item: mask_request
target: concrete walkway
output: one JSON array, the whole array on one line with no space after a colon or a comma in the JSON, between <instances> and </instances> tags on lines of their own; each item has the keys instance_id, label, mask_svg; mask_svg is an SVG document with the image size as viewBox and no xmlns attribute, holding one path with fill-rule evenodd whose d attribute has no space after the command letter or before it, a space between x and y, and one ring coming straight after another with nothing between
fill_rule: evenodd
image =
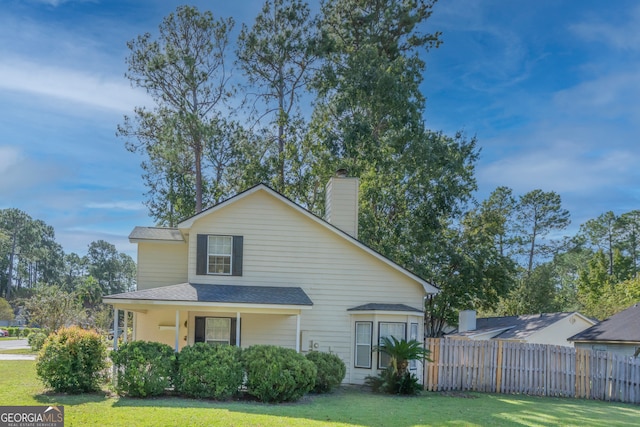
<instances>
[{"instance_id":1,"label":"concrete walkway","mask_svg":"<svg viewBox=\"0 0 640 427\"><path fill-rule=\"evenodd\" d=\"M0 340L0 351L4 350L8 350L29 349L28 341L25 339L16 339L12 340ZM0 360L35 360L37 356L28 354L0 354Z\"/></svg>"},{"instance_id":2,"label":"concrete walkway","mask_svg":"<svg viewBox=\"0 0 640 427\"><path fill-rule=\"evenodd\" d=\"M37 355L18 354L0 354L0 361L9 360L35 360Z\"/></svg>"}]
</instances>

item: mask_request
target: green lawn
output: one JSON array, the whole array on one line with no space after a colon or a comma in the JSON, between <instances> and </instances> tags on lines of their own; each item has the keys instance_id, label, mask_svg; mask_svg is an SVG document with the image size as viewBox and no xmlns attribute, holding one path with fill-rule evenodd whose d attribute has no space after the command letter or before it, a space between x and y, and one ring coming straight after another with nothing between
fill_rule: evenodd
<instances>
[{"instance_id":1,"label":"green lawn","mask_svg":"<svg viewBox=\"0 0 640 427\"><path fill-rule=\"evenodd\" d=\"M0 405L65 405L65 426L295 426L380 426L405 427L439 425L454 426L635 426L640 418L640 406L568 399L537 398L533 397L479 394L461 396L448 396L438 393L426 393L419 397L397 397L376 395L357 389L342 389L332 395L307 397L298 403L276 405L242 402L230 402L222 403L178 398L142 399L115 398L97 394L91 395L71 396L46 393L35 375L35 361L0 361Z\"/></svg>"}]
</instances>

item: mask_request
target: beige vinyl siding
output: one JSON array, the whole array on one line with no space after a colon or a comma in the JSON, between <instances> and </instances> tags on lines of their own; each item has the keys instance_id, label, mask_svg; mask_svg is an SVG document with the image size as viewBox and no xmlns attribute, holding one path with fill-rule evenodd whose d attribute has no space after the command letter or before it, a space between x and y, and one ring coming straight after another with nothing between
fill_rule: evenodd
<instances>
[{"instance_id":1,"label":"beige vinyl siding","mask_svg":"<svg viewBox=\"0 0 640 427\"><path fill-rule=\"evenodd\" d=\"M418 309L422 308L424 292L422 285L369 254L340 235L333 233L304 215L294 210L264 191L259 191L196 221L190 231L188 280L193 283L227 284L275 286L300 286L314 303L312 310L303 310L301 318L301 331L310 331L325 351L331 350L342 358L348 368L352 369L353 323L348 309L365 303L402 303ZM244 237L243 276L196 275L196 234L240 235ZM243 322L243 333L249 330ZM309 344L301 343L303 349Z\"/></svg>"},{"instance_id":2,"label":"beige vinyl siding","mask_svg":"<svg viewBox=\"0 0 640 427\"><path fill-rule=\"evenodd\" d=\"M154 341L166 344L173 348L175 345L175 332L176 310L166 309L160 310L150 310L145 313L136 312L135 334L136 340ZM183 348L188 342L184 339L187 335L187 329L184 324L189 312L180 310L180 315L179 348Z\"/></svg>"},{"instance_id":3,"label":"beige vinyl siding","mask_svg":"<svg viewBox=\"0 0 640 427\"><path fill-rule=\"evenodd\" d=\"M241 318L241 346L244 348L254 345L270 344L288 348L295 349L296 339L296 316L253 314L244 314Z\"/></svg>"},{"instance_id":4,"label":"beige vinyl siding","mask_svg":"<svg viewBox=\"0 0 640 427\"><path fill-rule=\"evenodd\" d=\"M577 315L570 315L548 327L531 335L526 341L530 343L534 343L556 345L574 347L573 342L567 341L567 338L571 337L594 325Z\"/></svg>"},{"instance_id":5,"label":"beige vinyl siding","mask_svg":"<svg viewBox=\"0 0 640 427\"><path fill-rule=\"evenodd\" d=\"M165 242L138 242L137 289L140 290L184 283L187 281L187 264L188 247L187 243Z\"/></svg>"},{"instance_id":6,"label":"beige vinyl siding","mask_svg":"<svg viewBox=\"0 0 640 427\"><path fill-rule=\"evenodd\" d=\"M359 178L344 178L332 177L326 187L326 193L325 197L326 201L326 217L331 223L352 236L357 237L358 217L358 204L359 182Z\"/></svg>"},{"instance_id":7,"label":"beige vinyl siding","mask_svg":"<svg viewBox=\"0 0 640 427\"><path fill-rule=\"evenodd\" d=\"M631 343L627 344L621 343L612 343L586 342L576 342L574 346L578 349L597 351L604 351L612 353L623 356L633 357L636 351L636 349L640 348L640 343Z\"/></svg>"}]
</instances>

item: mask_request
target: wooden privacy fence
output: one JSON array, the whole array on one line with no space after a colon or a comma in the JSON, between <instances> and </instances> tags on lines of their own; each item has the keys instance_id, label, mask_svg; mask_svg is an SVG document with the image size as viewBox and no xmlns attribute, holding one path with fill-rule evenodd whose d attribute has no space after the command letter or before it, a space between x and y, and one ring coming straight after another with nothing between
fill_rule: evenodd
<instances>
[{"instance_id":1,"label":"wooden privacy fence","mask_svg":"<svg viewBox=\"0 0 640 427\"><path fill-rule=\"evenodd\" d=\"M541 396L561 396L633 403L640 403L640 360L608 353L576 349L569 347L488 340L482 341L430 338L425 341L425 347L430 350L432 362L425 363L425 389L432 391L471 391L536 395Z\"/></svg>"}]
</instances>

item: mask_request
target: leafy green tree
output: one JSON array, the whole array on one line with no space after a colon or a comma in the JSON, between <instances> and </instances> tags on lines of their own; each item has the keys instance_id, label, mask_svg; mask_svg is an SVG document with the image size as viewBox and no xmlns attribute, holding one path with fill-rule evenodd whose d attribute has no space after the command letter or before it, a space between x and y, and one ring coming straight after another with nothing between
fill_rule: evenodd
<instances>
[{"instance_id":1,"label":"leafy green tree","mask_svg":"<svg viewBox=\"0 0 640 427\"><path fill-rule=\"evenodd\" d=\"M613 275L613 254L616 241L616 231L618 219L612 211L608 211L594 219L590 219L580 226L580 233L584 235L588 243L594 247L605 252L608 256L609 260L609 275Z\"/></svg>"},{"instance_id":2,"label":"leafy green tree","mask_svg":"<svg viewBox=\"0 0 640 427\"><path fill-rule=\"evenodd\" d=\"M13 309L6 299L0 297L0 320L6 320L10 321L14 319L14 313Z\"/></svg>"},{"instance_id":3,"label":"leafy green tree","mask_svg":"<svg viewBox=\"0 0 640 427\"><path fill-rule=\"evenodd\" d=\"M620 248L627 253L630 258L633 265L633 273L634 277L638 275L638 258L640 255L640 210L635 210L622 214L620 217L617 226L618 235L619 235Z\"/></svg>"},{"instance_id":4,"label":"leafy green tree","mask_svg":"<svg viewBox=\"0 0 640 427\"><path fill-rule=\"evenodd\" d=\"M489 232L495 236L496 244L499 250L499 255L506 256L507 248L513 244L514 215L516 207L516 201L510 188L503 186L496 188L490 195L488 199L482 202L479 213L483 216L486 227L490 228Z\"/></svg>"},{"instance_id":5,"label":"leafy green tree","mask_svg":"<svg viewBox=\"0 0 640 427\"><path fill-rule=\"evenodd\" d=\"M18 288L25 286L30 288L39 282L53 283L59 280L62 269L62 260L63 254L61 246L55 242L55 236L53 228L40 220L35 220L26 213L17 209L12 208L0 210L0 281L0 293L5 295L7 299L11 298L13 292Z\"/></svg>"},{"instance_id":6,"label":"leafy green tree","mask_svg":"<svg viewBox=\"0 0 640 427\"><path fill-rule=\"evenodd\" d=\"M157 174L166 179L164 190L175 184L177 174L183 173L192 176L195 194L194 211L199 213L203 207L204 196L203 161L206 145L227 113L226 100L231 94L228 85L229 77L225 65L228 36L234 24L232 19L215 19L210 11L201 12L190 6L179 6L175 12L168 15L160 26L158 40L153 40L151 34L146 33L127 43L131 54L127 59L128 71L126 75L134 86L144 88L157 105L152 112L141 106L135 109L134 118L126 117L123 125L119 126L118 134L128 139L128 148L133 151L142 151L152 160L147 165L150 180ZM174 161L176 156L185 164L163 163ZM162 191L152 189L154 197L162 195ZM158 220L166 220L164 213L159 212ZM162 202L154 201L156 207ZM169 204L174 210L177 205Z\"/></svg>"},{"instance_id":7,"label":"leafy green tree","mask_svg":"<svg viewBox=\"0 0 640 427\"><path fill-rule=\"evenodd\" d=\"M308 4L298 0L267 0L251 28L243 25L238 42L237 61L247 80L248 102L258 123L267 122L260 133L263 143L256 159L264 165L265 178L278 191L296 200L301 182L298 175L307 171L308 160L305 154L307 148L303 146L304 138L300 131L307 128L301 112L300 98L305 92L311 73L311 67L316 58L314 47L316 38L315 29Z\"/></svg>"},{"instance_id":8,"label":"leafy green tree","mask_svg":"<svg viewBox=\"0 0 640 427\"><path fill-rule=\"evenodd\" d=\"M135 263L130 256L122 253L118 253L116 247L112 244L103 240L99 240L89 244L87 256L89 273L92 277L96 279L104 294L110 294L123 292L131 290L135 287L136 268Z\"/></svg>"},{"instance_id":9,"label":"leafy green tree","mask_svg":"<svg viewBox=\"0 0 640 427\"><path fill-rule=\"evenodd\" d=\"M526 269L527 275L531 275L534 265L535 256L547 256L555 251L552 241L543 239L552 232L565 229L570 224L569 212L561 207L561 197L556 192L546 192L536 189L520 197L517 207L517 214L516 214L520 244L527 260Z\"/></svg>"},{"instance_id":10,"label":"leafy green tree","mask_svg":"<svg viewBox=\"0 0 640 427\"><path fill-rule=\"evenodd\" d=\"M425 335L436 337L441 336L446 325L452 325L457 323L458 310L472 308L485 312L494 310L499 301L511 290L515 281L516 265L510 258L500 253L500 246L496 245L497 235L500 231L496 224L496 217L480 210L468 212L463 218L460 229L449 228L433 243L437 246L427 264L431 267L431 279L442 291L425 299Z\"/></svg>"},{"instance_id":11,"label":"leafy green tree","mask_svg":"<svg viewBox=\"0 0 640 427\"><path fill-rule=\"evenodd\" d=\"M64 254L64 272L63 281L65 290L72 291L78 287L88 275L87 257L83 256L82 257L75 253Z\"/></svg>"},{"instance_id":12,"label":"leafy green tree","mask_svg":"<svg viewBox=\"0 0 640 427\"><path fill-rule=\"evenodd\" d=\"M34 295L24 301L24 306L28 314L29 323L34 324L50 332L54 332L63 326L79 325L83 324L86 318L85 313L75 293L65 291L60 287L56 285L38 286Z\"/></svg>"}]
</instances>

